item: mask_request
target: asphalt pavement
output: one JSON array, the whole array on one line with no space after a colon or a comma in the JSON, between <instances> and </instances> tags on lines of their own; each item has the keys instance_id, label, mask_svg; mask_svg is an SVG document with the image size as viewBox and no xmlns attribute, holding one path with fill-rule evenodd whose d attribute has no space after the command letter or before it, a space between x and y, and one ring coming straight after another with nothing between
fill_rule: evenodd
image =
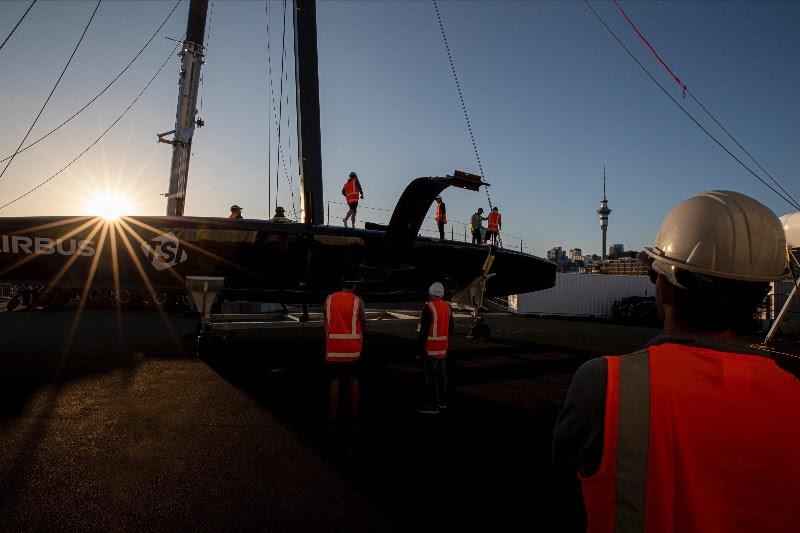
<instances>
[{"instance_id":1,"label":"asphalt pavement","mask_svg":"<svg viewBox=\"0 0 800 533\"><path fill-rule=\"evenodd\" d=\"M608 324L493 315L487 319L495 334L490 341L456 338L451 345L450 363L451 401L448 413L428 418L415 413L422 397L422 375L414 356L414 323L370 328L366 370L362 380L362 412L357 428L332 433L326 422L326 382L318 371L323 343L318 328L243 333L202 360L194 357L195 316L141 311L86 310L79 318L74 308L61 311L0 313L0 529L7 531L78 530L398 531L441 528L560 531L570 508L560 501L550 469L550 439L552 426L574 370L583 360L606 353L624 353L639 348L656 330Z\"/></svg>"}]
</instances>

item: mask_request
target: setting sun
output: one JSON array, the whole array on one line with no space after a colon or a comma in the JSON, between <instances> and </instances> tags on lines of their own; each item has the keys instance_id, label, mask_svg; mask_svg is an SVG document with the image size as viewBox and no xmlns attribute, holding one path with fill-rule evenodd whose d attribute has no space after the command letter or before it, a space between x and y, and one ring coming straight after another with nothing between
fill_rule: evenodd
<instances>
[{"instance_id":1,"label":"setting sun","mask_svg":"<svg viewBox=\"0 0 800 533\"><path fill-rule=\"evenodd\" d=\"M134 214L134 207L132 202L125 197L115 193L93 194L86 204L85 208L86 214L99 216L109 221L117 220L121 216Z\"/></svg>"}]
</instances>

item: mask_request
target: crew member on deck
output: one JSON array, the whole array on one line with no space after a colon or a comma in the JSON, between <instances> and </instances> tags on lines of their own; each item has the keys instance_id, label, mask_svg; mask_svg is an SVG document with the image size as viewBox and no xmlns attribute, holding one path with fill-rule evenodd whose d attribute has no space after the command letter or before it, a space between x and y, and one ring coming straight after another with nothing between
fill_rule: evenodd
<instances>
[{"instance_id":1,"label":"crew member on deck","mask_svg":"<svg viewBox=\"0 0 800 533\"><path fill-rule=\"evenodd\" d=\"M443 201L441 196L437 196L436 199L437 204L436 211L435 220L436 220L441 240L445 240L444 227L447 222L446 210L446 206Z\"/></svg>"},{"instance_id":2,"label":"crew member on deck","mask_svg":"<svg viewBox=\"0 0 800 533\"><path fill-rule=\"evenodd\" d=\"M285 215L285 211L283 207L277 206L275 210L275 214L272 221L276 223L286 223L290 221Z\"/></svg>"},{"instance_id":3,"label":"crew member on deck","mask_svg":"<svg viewBox=\"0 0 800 533\"><path fill-rule=\"evenodd\" d=\"M359 197L363 200L364 194L361 185L355 172L350 172L349 177L342 190L342 195L344 196L349 207L349 210L343 220L345 228L347 225L348 218L352 218L352 227L355 228L357 210Z\"/></svg>"},{"instance_id":4,"label":"crew member on deck","mask_svg":"<svg viewBox=\"0 0 800 533\"><path fill-rule=\"evenodd\" d=\"M479 208L476 213L471 216L470 222L472 234L472 244L483 244L484 240L483 235L483 221L488 219L485 217L483 217L483 209Z\"/></svg>"},{"instance_id":5,"label":"crew member on deck","mask_svg":"<svg viewBox=\"0 0 800 533\"><path fill-rule=\"evenodd\" d=\"M243 208L237 205L232 205L230 208L231 214L227 217L230 219L241 219L243 218L242 213Z\"/></svg>"},{"instance_id":6,"label":"crew member on deck","mask_svg":"<svg viewBox=\"0 0 800 533\"><path fill-rule=\"evenodd\" d=\"M498 207L494 206L489 214L487 225L487 240L490 240L492 245L497 245L499 233L502 227L502 219Z\"/></svg>"}]
</instances>

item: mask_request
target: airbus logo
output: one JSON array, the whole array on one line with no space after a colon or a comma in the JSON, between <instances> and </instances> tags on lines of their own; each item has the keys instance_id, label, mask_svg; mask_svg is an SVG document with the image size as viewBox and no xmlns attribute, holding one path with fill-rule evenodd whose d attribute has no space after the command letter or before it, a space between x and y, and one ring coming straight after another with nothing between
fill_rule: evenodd
<instances>
[{"instance_id":1,"label":"airbus logo","mask_svg":"<svg viewBox=\"0 0 800 533\"><path fill-rule=\"evenodd\" d=\"M145 256L156 270L162 271L173 267L188 260L188 254L178 239L173 233L169 232L155 237L148 242L143 242L141 247Z\"/></svg>"},{"instance_id":2,"label":"airbus logo","mask_svg":"<svg viewBox=\"0 0 800 533\"><path fill-rule=\"evenodd\" d=\"M44 237L33 237L14 235L2 235L0 238L0 253L23 254L50 255L56 254L66 256L78 255L83 256L93 256L95 252L94 242L87 240L63 239L55 239Z\"/></svg>"}]
</instances>

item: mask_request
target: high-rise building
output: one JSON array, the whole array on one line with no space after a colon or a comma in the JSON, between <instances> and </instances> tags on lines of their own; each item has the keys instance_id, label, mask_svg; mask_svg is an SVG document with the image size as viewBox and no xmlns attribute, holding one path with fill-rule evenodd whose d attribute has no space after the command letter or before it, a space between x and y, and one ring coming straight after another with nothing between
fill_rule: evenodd
<instances>
[{"instance_id":1,"label":"high-rise building","mask_svg":"<svg viewBox=\"0 0 800 533\"><path fill-rule=\"evenodd\" d=\"M606 179L605 166L604 164L603 175L603 197L600 203L600 209L597 210L597 214L599 215L602 238L601 250L602 258L606 259L606 235L608 224L608 217L612 211L608 206L608 202L606 198Z\"/></svg>"},{"instance_id":2,"label":"high-rise building","mask_svg":"<svg viewBox=\"0 0 800 533\"><path fill-rule=\"evenodd\" d=\"M619 259L625 255L625 250L623 244L612 244L608 250L608 255L610 259Z\"/></svg>"}]
</instances>

